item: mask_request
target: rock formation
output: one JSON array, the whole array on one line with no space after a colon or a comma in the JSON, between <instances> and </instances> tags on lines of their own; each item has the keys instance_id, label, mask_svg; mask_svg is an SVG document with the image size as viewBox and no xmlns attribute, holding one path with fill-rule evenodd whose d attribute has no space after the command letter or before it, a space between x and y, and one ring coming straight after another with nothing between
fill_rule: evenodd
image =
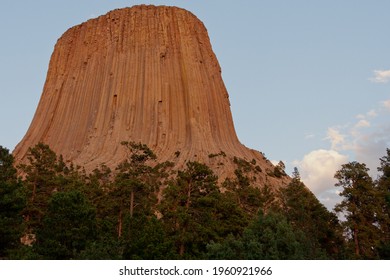
<instances>
[{"instance_id":1,"label":"rock formation","mask_svg":"<svg viewBox=\"0 0 390 280\"><path fill-rule=\"evenodd\" d=\"M188 160L196 160L210 165L221 178L229 177L235 170L234 157L243 158L259 166L258 183L263 184L269 179L274 185L283 184L281 179L267 178L267 171L275 167L258 152L247 148L238 141L233 124L228 95L221 77L221 69L211 46L207 32L202 22L189 12L179 8L163 6L159 7L142 5L130 8L118 9L69 29L58 41L52 55L42 95L33 120L25 136L15 149L14 154L17 162L24 162L29 147L43 141L65 159L85 167L88 172L103 163L112 168L126 157L126 150L120 145L121 141L133 141L145 143L156 153L160 161L171 160L178 169Z\"/></svg>"}]
</instances>

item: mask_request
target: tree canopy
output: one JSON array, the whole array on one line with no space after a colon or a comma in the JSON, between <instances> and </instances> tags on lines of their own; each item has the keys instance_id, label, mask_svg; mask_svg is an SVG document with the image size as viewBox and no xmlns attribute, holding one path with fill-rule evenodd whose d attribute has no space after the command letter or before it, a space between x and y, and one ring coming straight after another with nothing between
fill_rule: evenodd
<instances>
[{"instance_id":1,"label":"tree canopy","mask_svg":"<svg viewBox=\"0 0 390 280\"><path fill-rule=\"evenodd\" d=\"M67 163L42 142L30 148L26 162L17 167L24 177L18 177L13 157L6 148L0 147L0 257L4 259L344 259L388 259L390 255L390 151L380 159L379 176L375 181L368 174L368 169L363 163L353 162L343 165L335 175L342 200L335 208L335 213L328 211L301 181L298 169L295 169L289 184L277 191L266 184L259 188L255 183L251 172L263 172L256 163L237 158L232 159L237 167L233 177L220 184L212 169L203 163L189 160L181 170L172 169L170 162L159 163L154 152L142 143L123 142L129 156L113 170L103 165L88 174L80 167ZM287 176L281 162L271 176ZM344 218L340 222L336 214Z\"/></svg>"}]
</instances>

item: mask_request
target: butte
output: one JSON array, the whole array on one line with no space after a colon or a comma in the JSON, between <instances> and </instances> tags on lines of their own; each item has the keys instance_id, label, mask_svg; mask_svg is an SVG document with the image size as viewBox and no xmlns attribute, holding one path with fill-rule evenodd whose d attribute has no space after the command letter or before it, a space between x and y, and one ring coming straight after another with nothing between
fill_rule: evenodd
<instances>
[{"instance_id":1,"label":"butte","mask_svg":"<svg viewBox=\"0 0 390 280\"><path fill-rule=\"evenodd\" d=\"M37 109L27 133L13 152L17 163L25 162L29 148L40 142L46 143L58 154L62 154L65 160L84 167L88 173L103 163L113 169L127 157L126 149L121 145L121 141L133 141L147 144L156 154L159 161L172 161L176 169L182 168L188 160L195 160L209 165L221 180L234 175L238 159L243 159L253 167L256 186L268 185L277 188L287 184L290 178L286 176L279 178L272 176L275 167L259 152L245 147L238 139L234 128L228 94L221 76L221 69L210 42L206 28L201 21L188 11L174 7L141 5L112 11L104 15L71 28L63 34L56 44L50 60L46 81Z\"/></svg>"}]
</instances>

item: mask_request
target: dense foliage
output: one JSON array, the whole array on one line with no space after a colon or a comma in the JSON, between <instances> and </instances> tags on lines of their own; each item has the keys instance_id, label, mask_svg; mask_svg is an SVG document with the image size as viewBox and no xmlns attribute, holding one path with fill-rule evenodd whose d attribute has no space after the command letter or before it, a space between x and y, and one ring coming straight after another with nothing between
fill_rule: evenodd
<instances>
[{"instance_id":1,"label":"dense foliage","mask_svg":"<svg viewBox=\"0 0 390 280\"><path fill-rule=\"evenodd\" d=\"M354 258L367 259L390 258L389 212L390 208L390 150L380 161L380 176L375 182L369 177L365 165L354 162L343 166L336 175L344 199L335 209L335 213L329 212L303 184L296 169L289 185L277 193L266 185L260 189L254 186L252 172L263 172L255 163L233 158L237 167L234 178L228 179L219 186L217 177L209 167L201 163L189 161L182 170L172 171L170 162L158 163L155 154L147 146L140 143L122 142L128 150L128 158L119 164L114 172L104 165L87 175L82 168L66 163L46 145L41 143L29 149L27 164L16 167L21 171L22 177L18 179L13 157L6 148L0 147L0 259L335 259ZM283 163L279 163L270 176L286 176ZM342 213L346 221L339 222L336 213ZM225 156L222 152L214 156Z\"/></svg>"},{"instance_id":2,"label":"dense foliage","mask_svg":"<svg viewBox=\"0 0 390 280\"><path fill-rule=\"evenodd\" d=\"M342 187L342 191L340 194L344 199L335 207L335 211L344 214L345 220L340 224L343 226L347 244L347 249L352 257L358 259L388 259L390 256L390 238L389 200L390 194L390 182L389 178L390 172L390 150L387 148L387 155L379 160L381 165L378 169L381 173L377 181L373 181L368 172L369 170L364 163L352 162L342 165L342 168L334 175L338 182L335 187Z\"/></svg>"}]
</instances>

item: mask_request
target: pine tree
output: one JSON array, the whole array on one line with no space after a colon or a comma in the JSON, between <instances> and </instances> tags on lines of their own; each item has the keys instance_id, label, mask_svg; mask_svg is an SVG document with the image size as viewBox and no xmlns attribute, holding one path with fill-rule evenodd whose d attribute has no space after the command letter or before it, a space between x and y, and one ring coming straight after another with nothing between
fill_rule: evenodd
<instances>
[{"instance_id":1,"label":"pine tree","mask_svg":"<svg viewBox=\"0 0 390 280\"><path fill-rule=\"evenodd\" d=\"M130 142L121 142L130 152L128 159L124 160L117 168L117 172L114 183L114 189L111 195L115 196L118 202L118 237L121 238L123 231L123 226L124 216L129 215L131 219L134 215L136 210L143 214L150 215L152 211L152 206L157 203L156 193L158 185L158 176L156 167L156 163L154 167L149 164L156 159L156 155L145 144Z\"/></svg>"},{"instance_id":2,"label":"pine tree","mask_svg":"<svg viewBox=\"0 0 390 280\"><path fill-rule=\"evenodd\" d=\"M226 190L226 193L232 197L247 216L247 219L251 219L256 218L259 211L261 210L265 212L274 206L275 199L275 195L267 185L263 186L261 189L253 184L255 180L251 176L251 172L258 172L258 166L254 167L254 162L250 163L242 159L234 158L234 162L238 166L234 172L235 176L233 179L227 178L222 185L222 188Z\"/></svg>"},{"instance_id":3,"label":"pine tree","mask_svg":"<svg viewBox=\"0 0 390 280\"><path fill-rule=\"evenodd\" d=\"M23 190L21 182L17 178L16 170L13 165L14 161L12 154L10 154L8 149L0 146L0 238L0 260L8 257L9 250L14 249L19 245L23 227L22 226L23 219L22 218L21 212L25 205L25 194Z\"/></svg>"},{"instance_id":4,"label":"pine tree","mask_svg":"<svg viewBox=\"0 0 390 280\"><path fill-rule=\"evenodd\" d=\"M344 188L340 194L343 198L342 202L335 206L335 211L343 214L346 220L343 224L348 239L348 243L353 250L356 259L374 259L378 257L376 250L378 239L380 235L377 218L380 211L378 203L378 192L374 185L372 178L368 174L369 170L364 163L359 163L355 161L342 165L341 169L335 173L335 177L338 181L335 186Z\"/></svg>"},{"instance_id":5,"label":"pine tree","mask_svg":"<svg viewBox=\"0 0 390 280\"><path fill-rule=\"evenodd\" d=\"M124 224L132 230L124 231L123 238L123 259L153 260L170 259L177 259L177 254L171 239L167 235L162 221L158 219L154 216L148 217L144 215L138 215L132 218L128 216Z\"/></svg>"},{"instance_id":6,"label":"pine tree","mask_svg":"<svg viewBox=\"0 0 390 280\"><path fill-rule=\"evenodd\" d=\"M177 179L168 186L164 191L162 203L160 209L163 216L162 219L167 229L168 234L172 236L177 247L178 254L182 257L192 258L197 256L204 250L207 243L216 238L215 220L217 205L220 193L217 184L217 178L209 167L203 164L196 162L188 162L185 170L178 172Z\"/></svg>"},{"instance_id":7,"label":"pine tree","mask_svg":"<svg viewBox=\"0 0 390 280\"><path fill-rule=\"evenodd\" d=\"M28 234L32 234L36 228L37 228L41 225L44 214L47 209L47 205L50 197L54 191L58 191L62 186L57 175L58 167L57 155L52 151L48 145L39 142L36 146L29 148L27 157L28 161L28 164L21 164L19 167L25 175L24 184L27 190L27 205L24 211L25 221L26 221Z\"/></svg>"},{"instance_id":8,"label":"pine tree","mask_svg":"<svg viewBox=\"0 0 390 280\"><path fill-rule=\"evenodd\" d=\"M292 177L294 180L301 181L301 178L300 173L297 167L294 167L294 170L292 174Z\"/></svg>"},{"instance_id":9,"label":"pine tree","mask_svg":"<svg viewBox=\"0 0 390 280\"><path fill-rule=\"evenodd\" d=\"M309 259L313 258L312 251L307 247L305 235L299 230L294 229L288 222L285 216L280 213L270 212L267 215L260 211L256 219L252 221L250 225L245 230L242 237L235 237L231 235L222 242L211 242L207 247L206 258L210 259L251 260L271 259L274 260Z\"/></svg>"},{"instance_id":10,"label":"pine tree","mask_svg":"<svg viewBox=\"0 0 390 280\"><path fill-rule=\"evenodd\" d=\"M328 211L317 199L312 192L310 192L300 179L299 172L296 170L292 180L286 188L281 190L281 200L283 207L283 212L287 219L295 229L298 229L305 233L307 240L307 247L311 249L314 258L323 251L327 253L328 258L340 258L342 253L343 241L341 233L341 229L336 215Z\"/></svg>"},{"instance_id":11,"label":"pine tree","mask_svg":"<svg viewBox=\"0 0 390 280\"><path fill-rule=\"evenodd\" d=\"M33 248L45 259L75 259L79 258L79 254L87 247L88 242L94 240L96 236L96 210L81 192L76 190L62 192L58 192L53 195L48 203L48 207L42 222L42 225L37 232L37 240Z\"/></svg>"},{"instance_id":12,"label":"pine tree","mask_svg":"<svg viewBox=\"0 0 390 280\"><path fill-rule=\"evenodd\" d=\"M379 201L381 205L381 211L378 217L378 222L380 227L381 235L381 243L378 249L381 259L390 259L390 149L386 149L387 154L380 159L380 167L378 167L378 170L381 174L376 183L379 193Z\"/></svg>"}]
</instances>

